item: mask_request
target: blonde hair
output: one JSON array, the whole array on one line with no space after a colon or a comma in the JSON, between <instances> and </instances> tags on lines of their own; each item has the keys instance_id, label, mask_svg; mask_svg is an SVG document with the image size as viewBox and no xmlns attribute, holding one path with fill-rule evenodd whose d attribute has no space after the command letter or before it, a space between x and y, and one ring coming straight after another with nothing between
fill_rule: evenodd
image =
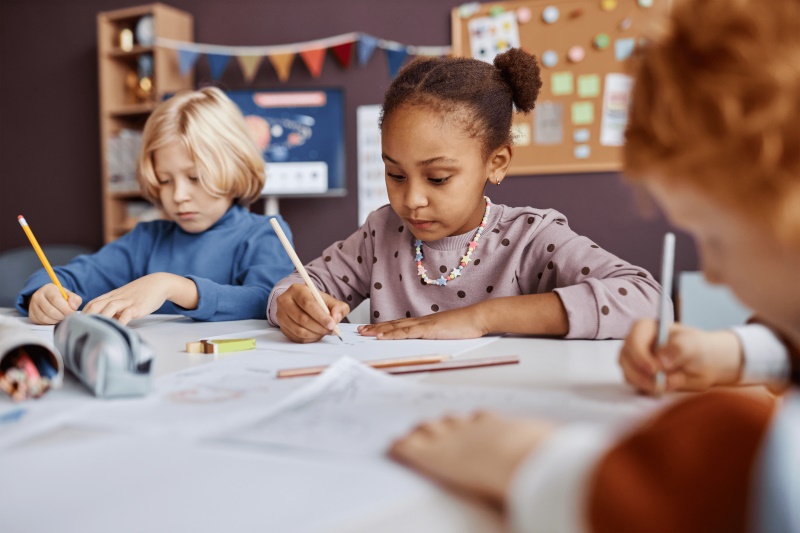
<instances>
[{"instance_id":1,"label":"blonde hair","mask_svg":"<svg viewBox=\"0 0 800 533\"><path fill-rule=\"evenodd\" d=\"M137 174L144 196L153 203L160 205L159 191L160 187L154 168L153 155L155 151L179 141L189 151L197 166L201 186L211 195L217 197L231 196L238 204L246 206L259 198L265 182L265 167L263 159L251 136L238 107L220 89L208 87L195 91L181 91L158 106L148 119L143 131L142 144L137 163Z\"/></svg>"},{"instance_id":2,"label":"blonde hair","mask_svg":"<svg viewBox=\"0 0 800 533\"><path fill-rule=\"evenodd\" d=\"M762 219L776 227L792 219L783 217L792 209L796 212L800 193L800 61L800 0L676 0L664 27L649 38L634 59L635 81L624 150L625 172L630 180L639 181L655 176L666 182L689 184L741 213Z\"/></svg>"}]
</instances>

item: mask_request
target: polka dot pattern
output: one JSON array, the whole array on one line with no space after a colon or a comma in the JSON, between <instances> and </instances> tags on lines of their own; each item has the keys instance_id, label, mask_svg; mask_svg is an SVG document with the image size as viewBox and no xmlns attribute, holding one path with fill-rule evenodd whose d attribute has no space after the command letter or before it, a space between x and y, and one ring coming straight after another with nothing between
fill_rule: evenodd
<instances>
[{"instance_id":1,"label":"polka dot pattern","mask_svg":"<svg viewBox=\"0 0 800 533\"><path fill-rule=\"evenodd\" d=\"M504 246L509 246L510 242L509 239L505 238L500 243Z\"/></svg>"},{"instance_id":2,"label":"polka dot pattern","mask_svg":"<svg viewBox=\"0 0 800 533\"><path fill-rule=\"evenodd\" d=\"M549 261L547 265L547 269L552 270L554 268L554 264L553 261Z\"/></svg>"},{"instance_id":3,"label":"polka dot pattern","mask_svg":"<svg viewBox=\"0 0 800 533\"><path fill-rule=\"evenodd\" d=\"M623 296L627 295L628 293L626 289L622 287L618 289L619 294L620 294Z\"/></svg>"},{"instance_id":4,"label":"polka dot pattern","mask_svg":"<svg viewBox=\"0 0 800 533\"><path fill-rule=\"evenodd\" d=\"M377 319L378 318L380 317L380 312L376 310L376 311L373 312L373 317Z\"/></svg>"},{"instance_id":5,"label":"polka dot pattern","mask_svg":"<svg viewBox=\"0 0 800 533\"><path fill-rule=\"evenodd\" d=\"M382 288L382 284L380 282L376 282L374 285L374 287L376 290L380 290Z\"/></svg>"},{"instance_id":6,"label":"polka dot pattern","mask_svg":"<svg viewBox=\"0 0 800 533\"><path fill-rule=\"evenodd\" d=\"M601 311L603 315L607 315L609 314L609 310L608 306L602 306Z\"/></svg>"},{"instance_id":7,"label":"polka dot pattern","mask_svg":"<svg viewBox=\"0 0 800 533\"><path fill-rule=\"evenodd\" d=\"M490 286L487 287L486 290L487 293L491 293L493 291L494 287L490 285Z\"/></svg>"},{"instance_id":8,"label":"polka dot pattern","mask_svg":"<svg viewBox=\"0 0 800 533\"><path fill-rule=\"evenodd\" d=\"M345 276L342 277L342 281L346 282L344 283L349 283L349 277L345 275Z\"/></svg>"},{"instance_id":9,"label":"polka dot pattern","mask_svg":"<svg viewBox=\"0 0 800 533\"><path fill-rule=\"evenodd\" d=\"M584 275L588 275L590 272L590 268L588 267L583 267L581 271L582 274Z\"/></svg>"},{"instance_id":10,"label":"polka dot pattern","mask_svg":"<svg viewBox=\"0 0 800 533\"><path fill-rule=\"evenodd\" d=\"M332 258L330 257L332 256L325 256L324 261L326 262L330 262Z\"/></svg>"},{"instance_id":11,"label":"polka dot pattern","mask_svg":"<svg viewBox=\"0 0 800 533\"><path fill-rule=\"evenodd\" d=\"M410 311L406 311L406 315L405 313L406 318L410 318L411 317L411 313Z\"/></svg>"},{"instance_id":12,"label":"polka dot pattern","mask_svg":"<svg viewBox=\"0 0 800 533\"><path fill-rule=\"evenodd\" d=\"M433 304L431 307L431 310L434 312L438 312L439 310L439 306L437 304Z\"/></svg>"},{"instance_id":13,"label":"polka dot pattern","mask_svg":"<svg viewBox=\"0 0 800 533\"><path fill-rule=\"evenodd\" d=\"M555 249L555 245L551 243L547 247L547 251L549 252L553 252Z\"/></svg>"},{"instance_id":14,"label":"polka dot pattern","mask_svg":"<svg viewBox=\"0 0 800 533\"><path fill-rule=\"evenodd\" d=\"M465 298L466 294L463 290L459 290L457 294L459 298Z\"/></svg>"},{"instance_id":15,"label":"polka dot pattern","mask_svg":"<svg viewBox=\"0 0 800 533\"><path fill-rule=\"evenodd\" d=\"M363 259L361 255L357 256L357 261L359 264L363 263Z\"/></svg>"}]
</instances>

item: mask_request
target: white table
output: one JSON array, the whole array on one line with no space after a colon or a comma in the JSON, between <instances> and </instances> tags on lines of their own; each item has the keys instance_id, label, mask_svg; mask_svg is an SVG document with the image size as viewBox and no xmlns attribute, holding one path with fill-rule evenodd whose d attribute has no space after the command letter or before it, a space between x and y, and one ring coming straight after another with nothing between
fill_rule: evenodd
<instances>
[{"instance_id":1,"label":"white table","mask_svg":"<svg viewBox=\"0 0 800 533\"><path fill-rule=\"evenodd\" d=\"M2 531L194 531L412 531L459 532L500 530L504 526L497 514L480 505L456 497L388 460L362 460L288 450L270 453L158 436L100 435L83 431L64 430L0 452L0 475L5 480L0 499L0 522ZM465 357L518 354L522 364L427 374L424 380L431 383L574 390L588 396L624 403L635 398L624 384L616 362L620 341L570 341L512 337L470 351ZM161 316L138 323L136 329L157 351L155 375L163 376L191 366L208 364L214 357L184 352L186 341L267 327L266 322L253 320L223 323L197 323L181 317ZM48 401L58 400L57 390Z\"/></svg>"}]
</instances>

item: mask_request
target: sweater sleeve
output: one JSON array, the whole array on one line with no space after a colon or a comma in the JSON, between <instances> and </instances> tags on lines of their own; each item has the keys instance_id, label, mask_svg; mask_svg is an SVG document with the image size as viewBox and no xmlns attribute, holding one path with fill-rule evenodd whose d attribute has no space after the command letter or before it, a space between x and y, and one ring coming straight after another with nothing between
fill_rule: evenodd
<instances>
[{"instance_id":1,"label":"sweater sleeve","mask_svg":"<svg viewBox=\"0 0 800 533\"><path fill-rule=\"evenodd\" d=\"M774 332L766 326L761 324L750 324L735 327L731 330L736 334L741 342L744 356L741 380L741 384L784 384L788 383L790 371L790 361L788 349Z\"/></svg>"},{"instance_id":2,"label":"sweater sleeve","mask_svg":"<svg viewBox=\"0 0 800 533\"><path fill-rule=\"evenodd\" d=\"M243 243L236 258L235 285L223 284L195 275L186 276L196 284L199 298L197 309L189 310L173 304L176 313L181 314L198 321L225 321L251 319L264 319L270 291L278 281L292 271L293 266L277 235L265 218L263 222ZM289 227L282 218L276 217L290 241L292 237Z\"/></svg>"},{"instance_id":3,"label":"sweater sleeve","mask_svg":"<svg viewBox=\"0 0 800 533\"><path fill-rule=\"evenodd\" d=\"M67 289L79 295L85 305L95 298L120 287L143 275L144 263L149 254L145 252L152 247L154 226L150 223L139 224L130 232L106 245L94 254L78 256L66 265L53 268L61 284ZM43 267L28 279L16 299L16 309L27 317L29 299L34 292L52 281Z\"/></svg>"},{"instance_id":4,"label":"sweater sleeve","mask_svg":"<svg viewBox=\"0 0 800 533\"><path fill-rule=\"evenodd\" d=\"M319 290L349 305L352 310L365 299L369 297L369 289L374 259L374 230L379 233L383 231L383 227L375 228L378 224L376 212L370 215L362 227L343 241L336 242L324 250L322 255L305 265L310 278ZM304 284L303 278L295 272L278 282L269 297L267 317L271 325L278 326L276 299L295 283Z\"/></svg>"},{"instance_id":5,"label":"sweater sleeve","mask_svg":"<svg viewBox=\"0 0 800 533\"><path fill-rule=\"evenodd\" d=\"M569 321L569 331L565 338L578 339L623 339L637 319L657 317L661 288L650 273L644 269L631 264L602 249L588 238L578 235L569 228L563 215L554 211L543 220L544 226L531 243L527 264L521 267L525 275L533 279L540 278L537 293L553 291L559 296L566 310Z\"/></svg>"}]
</instances>

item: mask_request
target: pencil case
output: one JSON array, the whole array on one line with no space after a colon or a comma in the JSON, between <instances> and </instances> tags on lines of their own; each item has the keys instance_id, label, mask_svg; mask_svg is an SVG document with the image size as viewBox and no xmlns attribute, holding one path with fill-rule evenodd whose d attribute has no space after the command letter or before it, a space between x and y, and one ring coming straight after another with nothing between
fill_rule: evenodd
<instances>
[{"instance_id":1,"label":"pencil case","mask_svg":"<svg viewBox=\"0 0 800 533\"><path fill-rule=\"evenodd\" d=\"M40 396L49 389L58 387L63 383L64 365L62 358L52 344L24 325L13 320L0 318L0 388L15 400L21 400Z\"/></svg>"},{"instance_id":2,"label":"pencil case","mask_svg":"<svg viewBox=\"0 0 800 533\"><path fill-rule=\"evenodd\" d=\"M95 396L103 398L129 397L146 395L150 389L154 354L148 345L132 330L124 326L117 321L100 315L86 315L74 312L55 327L55 346L63 357L66 368L86 386Z\"/></svg>"}]
</instances>

